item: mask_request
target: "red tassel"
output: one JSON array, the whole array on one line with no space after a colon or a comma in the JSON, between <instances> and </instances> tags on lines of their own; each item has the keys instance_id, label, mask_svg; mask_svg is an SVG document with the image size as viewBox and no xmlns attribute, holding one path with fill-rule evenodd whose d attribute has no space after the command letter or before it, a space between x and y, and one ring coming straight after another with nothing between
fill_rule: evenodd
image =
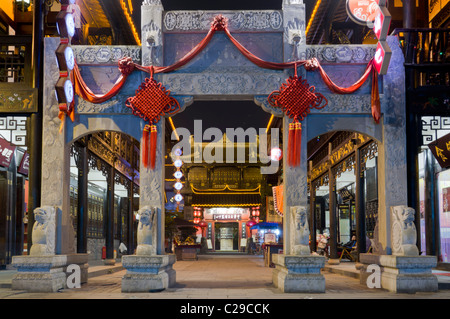
<instances>
[{"instance_id":1,"label":"red tassel","mask_svg":"<svg viewBox=\"0 0 450 319\"><path fill-rule=\"evenodd\" d=\"M289 124L288 143L288 151L287 164L290 166L292 166L294 162L293 160L294 158L295 150L294 152L295 146L295 123L291 123Z\"/></svg>"},{"instance_id":2,"label":"red tassel","mask_svg":"<svg viewBox=\"0 0 450 319\"><path fill-rule=\"evenodd\" d=\"M301 156L301 146L302 138L301 136L302 132L301 123L294 123L296 124L295 129L295 161L294 165L297 166L301 165L300 164Z\"/></svg>"},{"instance_id":3,"label":"red tassel","mask_svg":"<svg viewBox=\"0 0 450 319\"><path fill-rule=\"evenodd\" d=\"M150 166L153 170L155 167L156 158L157 138L157 129L156 125L152 125L151 127L150 134Z\"/></svg>"},{"instance_id":4,"label":"red tassel","mask_svg":"<svg viewBox=\"0 0 450 319\"><path fill-rule=\"evenodd\" d=\"M145 168L149 167L148 166L149 150L149 139L150 125L145 125L144 129L143 130L142 145L141 147L143 148L142 153L142 162Z\"/></svg>"}]
</instances>

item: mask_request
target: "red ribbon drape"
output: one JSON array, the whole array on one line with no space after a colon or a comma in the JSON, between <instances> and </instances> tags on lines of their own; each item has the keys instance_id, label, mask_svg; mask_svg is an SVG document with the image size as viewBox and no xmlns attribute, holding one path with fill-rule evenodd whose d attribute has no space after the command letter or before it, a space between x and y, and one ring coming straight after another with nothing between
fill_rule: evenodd
<instances>
[{"instance_id":1,"label":"red ribbon drape","mask_svg":"<svg viewBox=\"0 0 450 319\"><path fill-rule=\"evenodd\" d=\"M329 77L324 70L321 65L317 62L317 68L323 80L327 86L333 93L340 94L349 94L353 93L359 89L365 82L372 73L371 99L372 111L373 118L378 125L381 115L378 84L378 74L374 65L374 60L372 59L368 64L363 75L354 84L347 88L343 88L336 85Z\"/></svg>"},{"instance_id":2,"label":"red ribbon drape","mask_svg":"<svg viewBox=\"0 0 450 319\"><path fill-rule=\"evenodd\" d=\"M118 94L121 89L125 83L127 78L128 74L122 74L117 80L111 90L104 94L94 94L89 88L84 81L82 77L79 69L77 64L75 62L75 66L73 70L74 80L74 85L75 93L85 100L96 104L105 102L113 97Z\"/></svg>"}]
</instances>

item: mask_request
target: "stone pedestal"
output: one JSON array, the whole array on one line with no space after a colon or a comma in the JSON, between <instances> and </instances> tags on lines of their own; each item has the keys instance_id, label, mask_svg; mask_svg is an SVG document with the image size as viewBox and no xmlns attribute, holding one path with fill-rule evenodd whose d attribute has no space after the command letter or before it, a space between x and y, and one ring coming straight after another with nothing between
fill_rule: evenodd
<instances>
[{"instance_id":1,"label":"stone pedestal","mask_svg":"<svg viewBox=\"0 0 450 319\"><path fill-rule=\"evenodd\" d=\"M325 261L325 257L312 255L308 256L301 256L274 254L272 259L276 267L273 272L273 284L283 292L288 293L325 293L325 279L320 270L324 267Z\"/></svg>"},{"instance_id":2,"label":"stone pedestal","mask_svg":"<svg viewBox=\"0 0 450 319\"><path fill-rule=\"evenodd\" d=\"M116 261L114 260L116 259L104 259L103 261L104 265L109 266L114 266Z\"/></svg>"},{"instance_id":3,"label":"stone pedestal","mask_svg":"<svg viewBox=\"0 0 450 319\"><path fill-rule=\"evenodd\" d=\"M386 255L364 254L360 254L360 283L366 286L368 277L373 273L367 270L368 265L379 265L381 272L381 288L386 289L392 292L403 293L430 292L434 292L438 291L438 281L436 276L432 274L432 268L436 267L437 261L436 256L402 256Z\"/></svg>"},{"instance_id":4,"label":"stone pedestal","mask_svg":"<svg viewBox=\"0 0 450 319\"><path fill-rule=\"evenodd\" d=\"M12 290L24 290L30 292L56 292L67 287L67 277L73 273L66 271L68 265L75 264L80 267L80 283L86 283L88 279L88 254L75 254L71 255L61 255L39 256L13 256L12 265L18 270L12 279Z\"/></svg>"},{"instance_id":5,"label":"stone pedestal","mask_svg":"<svg viewBox=\"0 0 450 319\"><path fill-rule=\"evenodd\" d=\"M131 255L122 257L122 265L127 271L122 280L122 292L154 292L161 291L174 285L176 281L176 272L172 267L176 260L176 256L172 254L170 255L161 255L145 256Z\"/></svg>"}]
</instances>

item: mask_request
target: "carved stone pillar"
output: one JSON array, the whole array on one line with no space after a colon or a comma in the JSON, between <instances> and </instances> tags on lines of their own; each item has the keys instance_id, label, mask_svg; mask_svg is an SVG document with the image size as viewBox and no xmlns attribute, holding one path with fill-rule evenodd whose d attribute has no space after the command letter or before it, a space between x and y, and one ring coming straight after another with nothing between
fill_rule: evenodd
<instances>
[{"instance_id":1,"label":"carved stone pillar","mask_svg":"<svg viewBox=\"0 0 450 319\"><path fill-rule=\"evenodd\" d=\"M33 248L33 255L27 256L14 256L12 265L19 270L12 280L12 288L22 290L37 292L54 292L65 287L67 274L65 272L66 267L71 264L78 264L81 269L81 282L87 282L88 254L75 254L75 234L72 219L70 215L69 189L70 173L69 167L70 159L70 149L67 144L65 126L60 133L61 120L58 118L59 110L55 94L55 84L59 77L59 70L55 60L55 52L59 43L59 38L45 38L44 45L44 71L43 108L42 154L41 207L36 210L50 210L55 212L54 217L53 236L46 235L46 246L51 242L52 250ZM36 244L43 244L37 241Z\"/></svg>"},{"instance_id":2,"label":"carved stone pillar","mask_svg":"<svg viewBox=\"0 0 450 319\"><path fill-rule=\"evenodd\" d=\"M163 290L174 285L176 280L176 273L172 266L175 262L175 255L165 255L164 243L165 239L164 184L165 162L164 156L165 148L164 143L165 119L161 118L157 125L157 141L155 169L145 168L142 163L142 155L143 147L141 147L140 186L140 212L148 214L150 221L140 222L138 228L138 243L136 255L122 256L122 264L127 271L122 280L122 292L150 292ZM142 7L142 59L143 65L152 65L159 66L163 65L162 44L162 21L163 7L160 0L144 0Z\"/></svg>"}]
</instances>

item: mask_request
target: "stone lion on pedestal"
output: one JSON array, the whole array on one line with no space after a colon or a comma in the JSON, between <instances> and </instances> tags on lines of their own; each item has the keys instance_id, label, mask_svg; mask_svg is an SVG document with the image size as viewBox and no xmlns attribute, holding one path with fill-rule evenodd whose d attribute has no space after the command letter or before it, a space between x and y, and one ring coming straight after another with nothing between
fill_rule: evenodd
<instances>
[{"instance_id":1,"label":"stone lion on pedestal","mask_svg":"<svg viewBox=\"0 0 450 319\"><path fill-rule=\"evenodd\" d=\"M306 207L302 206L291 207L291 214L294 224L294 228L293 239L294 237L293 254L296 255L310 255L310 251L309 242L310 232L307 217Z\"/></svg>"},{"instance_id":2,"label":"stone lion on pedestal","mask_svg":"<svg viewBox=\"0 0 450 319\"><path fill-rule=\"evenodd\" d=\"M32 231L32 245L30 251L30 255L36 256L49 255L55 255L56 229L56 211L55 207L46 206L36 208L33 212L35 220Z\"/></svg>"},{"instance_id":3,"label":"stone lion on pedestal","mask_svg":"<svg viewBox=\"0 0 450 319\"><path fill-rule=\"evenodd\" d=\"M409 256L416 256L420 254L416 245L417 237L416 228L414 223L415 217L415 211L413 208L402 205L398 206L391 207L391 212L392 226L391 230L392 250L392 255Z\"/></svg>"},{"instance_id":4,"label":"stone lion on pedestal","mask_svg":"<svg viewBox=\"0 0 450 319\"><path fill-rule=\"evenodd\" d=\"M151 208L150 206L146 206L137 211L140 217L137 232L137 244L136 255L148 256L156 254L156 249L153 245L153 231L154 221L156 213L156 208Z\"/></svg>"}]
</instances>

